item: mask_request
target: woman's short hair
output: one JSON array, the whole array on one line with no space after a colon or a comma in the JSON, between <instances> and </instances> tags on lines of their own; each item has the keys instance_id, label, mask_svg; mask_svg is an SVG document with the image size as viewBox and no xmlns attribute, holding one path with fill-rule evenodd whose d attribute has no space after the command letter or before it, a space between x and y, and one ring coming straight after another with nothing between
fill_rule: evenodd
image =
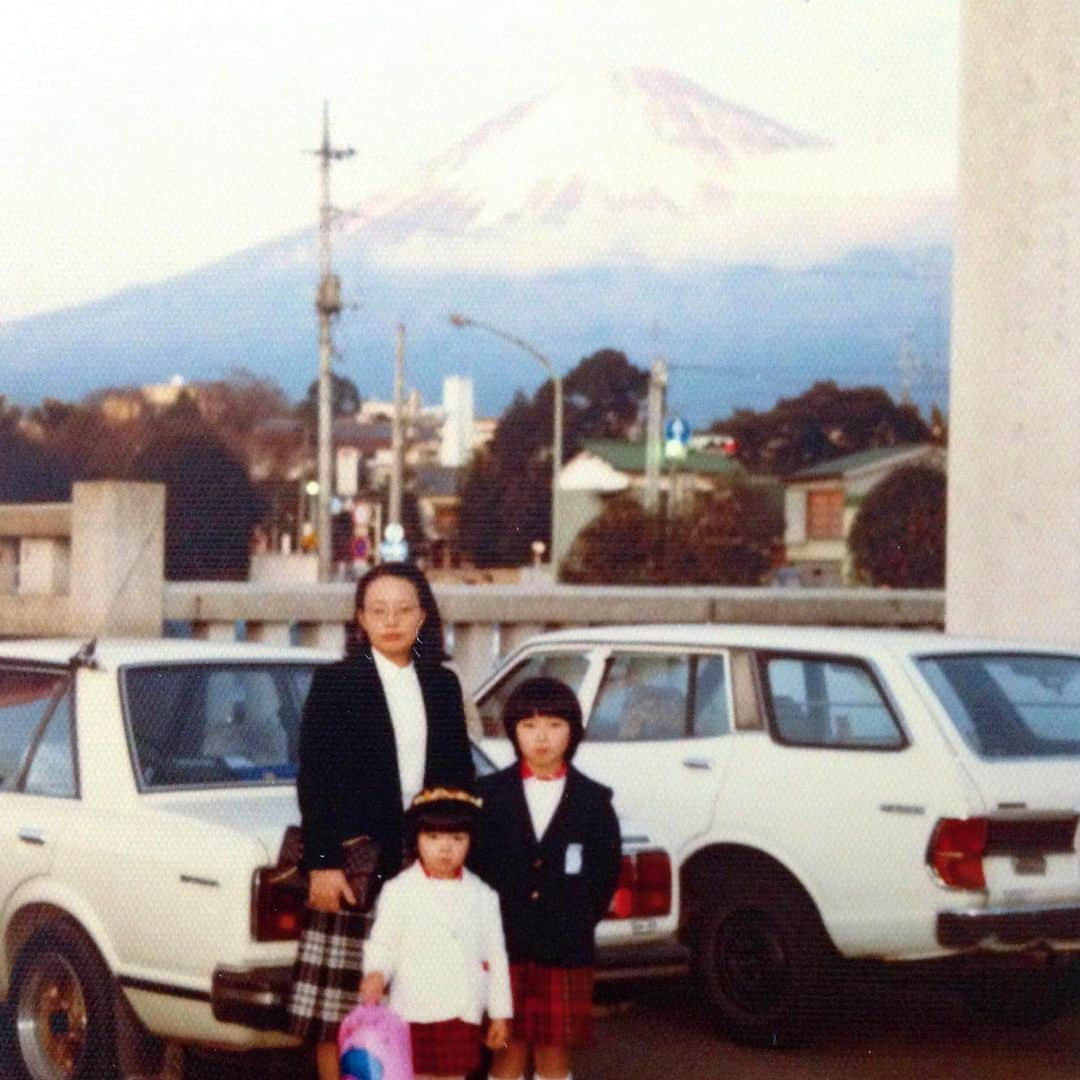
<instances>
[{"instance_id":1,"label":"woman's short hair","mask_svg":"<svg viewBox=\"0 0 1080 1080\"><path fill-rule=\"evenodd\" d=\"M570 740L565 757L571 759L584 734L582 712L578 699L574 692L564 681L548 676L537 676L524 680L515 687L504 704L502 714L503 725L519 759L521 754L516 735L517 723L526 718L536 716L553 716L565 720L570 728Z\"/></svg>"},{"instance_id":2,"label":"woman's short hair","mask_svg":"<svg viewBox=\"0 0 1080 1080\"><path fill-rule=\"evenodd\" d=\"M346 631L346 654L351 656L370 650L370 641L355 617L363 610L365 597L369 586L380 578L390 576L402 579L413 585L425 617L413 649L414 658L418 664L438 665L447 659L442 620L432 589L423 572L413 563L391 561L380 563L369 570L358 580L355 595L354 616Z\"/></svg>"}]
</instances>

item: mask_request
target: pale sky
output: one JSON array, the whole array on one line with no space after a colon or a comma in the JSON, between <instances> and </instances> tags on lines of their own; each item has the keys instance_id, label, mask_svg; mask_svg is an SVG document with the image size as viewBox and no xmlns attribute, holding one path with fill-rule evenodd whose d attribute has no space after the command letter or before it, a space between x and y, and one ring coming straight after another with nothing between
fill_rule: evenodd
<instances>
[{"instance_id":1,"label":"pale sky","mask_svg":"<svg viewBox=\"0 0 1080 1080\"><path fill-rule=\"evenodd\" d=\"M315 223L318 197L316 160L301 153L319 142L323 98L330 101L334 142L356 148L357 156L334 170L334 201L343 206L379 191L500 111L584 70L620 66L658 67L685 75L725 99L854 151L886 143L954 169L960 0L544 0L540 4L501 0L38 0L6 10L0 77L0 131L3 136L0 207L0 322L80 303L132 284L164 278Z\"/></svg>"}]
</instances>

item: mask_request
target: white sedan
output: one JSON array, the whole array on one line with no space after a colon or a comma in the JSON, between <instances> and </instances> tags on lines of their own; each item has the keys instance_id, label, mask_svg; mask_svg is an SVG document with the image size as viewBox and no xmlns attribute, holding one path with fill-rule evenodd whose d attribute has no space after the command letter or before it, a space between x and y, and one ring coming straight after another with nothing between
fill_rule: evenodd
<instances>
[{"instance_id":1,"label":"white sedan","mask_svg":"<svg viewBox=\"0 0 1080 1080\"><path fill-rule=\"evenodd\" d=\"M279 849L285 826L298 820L295 790L299 720L314 667L335 658L317 650L171 640L81 642L55 641L0 642L0 985L13 1029L9 1040L21 1070L33 1080L91 1078L156 1070L167 1042L243 1050L292 1044L283 1031L283 999L296 949L300 912L294 893L270 884L267 869ZM671 949L654 944L672 938L677 906L668 857L638 829L624 840L624 875L611 918L601 925L600 938L614 962L626 941L643 945L651 963L672 960ZM492 767L477 751L478 768Z\"/></svg>"}]
</instances>

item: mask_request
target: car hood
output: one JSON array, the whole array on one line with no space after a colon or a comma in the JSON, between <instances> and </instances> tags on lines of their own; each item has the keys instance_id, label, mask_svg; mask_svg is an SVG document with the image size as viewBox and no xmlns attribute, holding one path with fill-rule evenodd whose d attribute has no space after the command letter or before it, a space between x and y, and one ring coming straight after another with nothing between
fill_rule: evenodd
<instances>
[{"instance_id":1,"label":"car hood","mask_svg":"<svg viewBox=\"0 0 1080 1080\"><path fill-rule=\"evenodd\" d=\"M300 817L294 788L271 792L261 791L255 793L218 791L153 796L156 810L230 830L253 840L263 847L267 861L272 862L277 856L285 828L290 824L299 823Z\"/></svg>"}]
</instances>

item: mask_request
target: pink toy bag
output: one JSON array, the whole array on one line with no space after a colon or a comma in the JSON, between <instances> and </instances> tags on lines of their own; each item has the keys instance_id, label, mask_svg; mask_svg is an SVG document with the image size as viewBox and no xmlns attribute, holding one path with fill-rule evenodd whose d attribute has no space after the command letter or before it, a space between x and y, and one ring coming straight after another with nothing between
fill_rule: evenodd
<instances>
[{"instance_id":1,"label":"pink toy bag","mask_svg":"<svg viewBox=\"0 0 1080 1080\"><path fill-rule=\"evenodd\" d=\"M341 1023L338 1035L338 1043L342 1080L414 1080L409 1025L388 1006L359 1004L348 1013Z\"/></svg>"}]
</instances>

